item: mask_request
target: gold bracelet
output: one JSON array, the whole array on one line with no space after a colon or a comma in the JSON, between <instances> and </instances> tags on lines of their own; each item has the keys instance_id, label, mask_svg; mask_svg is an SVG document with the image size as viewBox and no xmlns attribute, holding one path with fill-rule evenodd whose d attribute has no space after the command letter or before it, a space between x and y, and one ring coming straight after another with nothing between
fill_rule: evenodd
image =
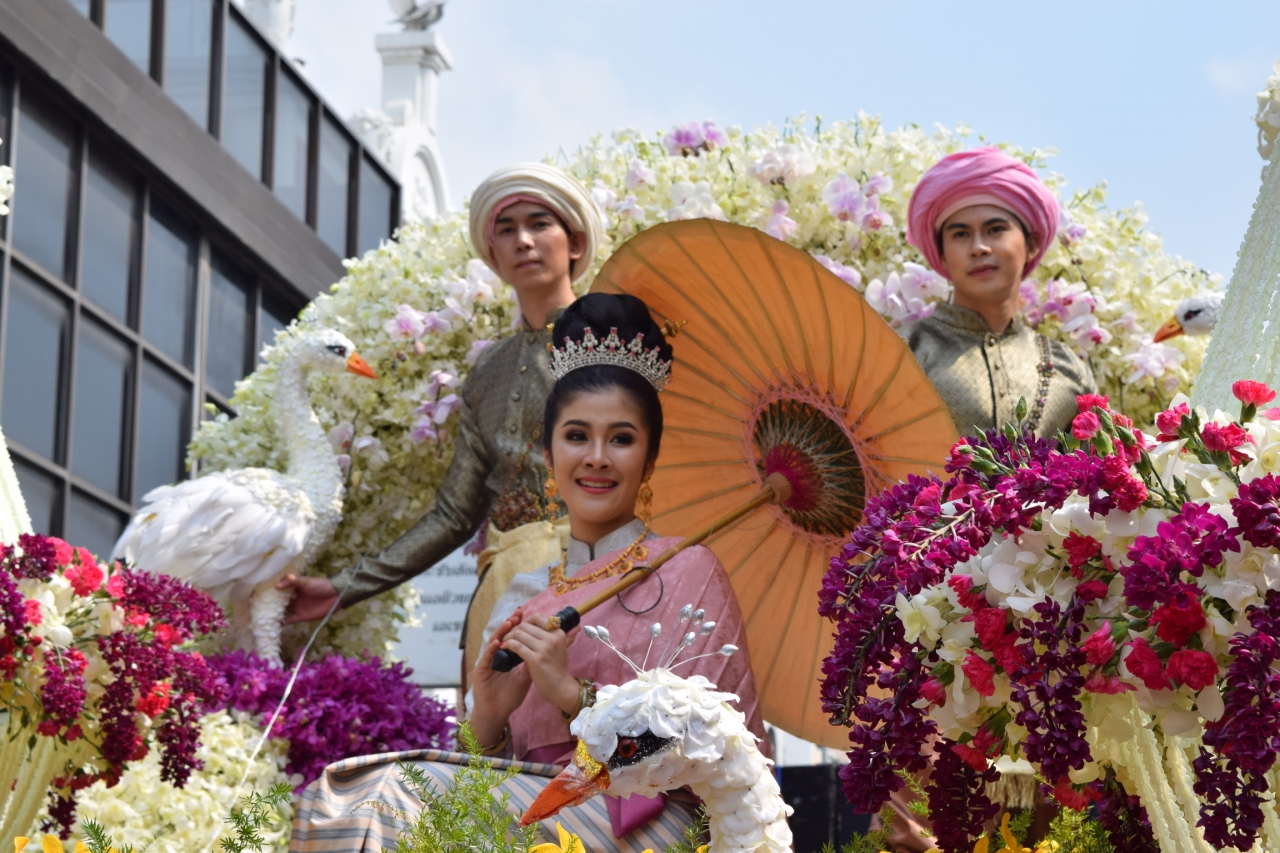
<instances>
[{"instance_id":1,"label":"gold bracelet","mask_svg":"<svg viewBox=\"0 0 1280 853\"><path fill-rule=\"evenodd\" d=\"M581 711L584 708L592 706L596 699L596 684L591 678L582 678L577 680L580 687L577 706L572 712L566 712L562 710L562 716L566 724L571 723Z\"/></svg>"},{"instance_id":2,"label":"gold bracelet","mask_svg":"<svg viewBox=\"0 0 1280 853\"><path fill-rule=\"evenodd\" d=\"M496 743L490 746L480 746L480 755L485 756L494 756L503 752L509 744L511 739L511 732L510 723L505 724L499 739Z\"/></svg>"}]
</instances>

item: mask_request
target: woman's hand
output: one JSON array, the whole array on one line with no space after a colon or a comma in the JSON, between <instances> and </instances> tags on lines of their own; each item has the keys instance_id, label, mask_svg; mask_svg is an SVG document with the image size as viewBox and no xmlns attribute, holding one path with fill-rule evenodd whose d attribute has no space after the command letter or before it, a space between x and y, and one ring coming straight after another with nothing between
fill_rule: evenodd
<instances>
[{"instance_id":1,"label":"woman's hand","mask_svg":"<svg viewBox=\"0 0 1280 853\"><path fill-rule=\"evenodd\" d=\"M478 742L483 745L495 744L500 738L503 728L516 708L522 703L531 685L530 673L527 667L519 666L508 672L497 672L492 669L493 658L511 630L520 624L522 613L518 610L497 628L482 651L470 676L470 683L474 701L474 706L468 721Z\"/></svg>"},{"instance_id":2,"label":"woman's hand","mask_svg":"<svg viewBox=\"0 0 1280 853\"><path fill-rule=\"evenodd\" d=\"M578 709L580 686L568 669L567 650L572 638L569 633L556 629L545 629L549 617L541 614L525 614L519 623L508 632L501 646L520 655L534 687L541 697L566 713L571 713Z\"/></svg>"}]
</instances>

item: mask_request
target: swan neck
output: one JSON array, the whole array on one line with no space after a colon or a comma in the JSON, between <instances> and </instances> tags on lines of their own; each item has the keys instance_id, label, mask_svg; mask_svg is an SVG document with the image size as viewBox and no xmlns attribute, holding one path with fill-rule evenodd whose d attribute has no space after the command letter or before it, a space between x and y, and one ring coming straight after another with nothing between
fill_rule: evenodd
<instances>
[{"instance_id":1,"label":"swan neck","mask_svg":"<svg viewBox=\"0 0 1280 853\"><path fill-rule=\"evenodd\" d=\"M792 837L786 818L789 810L783 799L770 761L757 749L754 737L747 732L726 739L725 759L735 750L743 751L743 768L730 779L719 778L712 785L712 777L689 786L693 792L704 801L711 835L709 853L741 853L746 850L768 853L790 853ZM745 833L730 833L725 819L738 816L745 803L763 803L759 809L752 809L758 819L758 826Z\"/></svg>"},{"instance_id":2,"label":"swan neck","mask_svg":"<svg viewBox=\"0 0 1280 853\"><path fill-rule=\"evenodd\" d=\"M277 397L276 406L280 429L285 441L288 456L287 473L305 483L308 491L314 486L325 487L328 483L312 483L320 472L329 473L328 469L332 469L332 477L324 476L325 480L340 481L340 473L327 438L312 407L307 386L308 371L291 355L281 365L277 383ZM322 460L329 464L316 465Z\"/></svg>"}]
</instances>

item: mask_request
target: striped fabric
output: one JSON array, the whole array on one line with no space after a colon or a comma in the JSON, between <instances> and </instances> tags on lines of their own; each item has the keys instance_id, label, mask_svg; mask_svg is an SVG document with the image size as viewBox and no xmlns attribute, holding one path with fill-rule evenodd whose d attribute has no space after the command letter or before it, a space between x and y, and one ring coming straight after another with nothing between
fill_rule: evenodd
<instances>
[{"instance_id":1,"label":"striped fabric","mask_svg":"<svg viewBox=\"0 0 1280 853\"><path fill-rule=\"evenodd\" d=\"M296 811L290 849L294 853L375 853L396 848L396 833L406 825L406 818L397 815L416 816L423 803L402 779L396 762L414 763L440 792L448 786L459 766L469 762L471 755L426 749L346 759L328 766L322 776L306 788ZM695 805L672 795L660 817L622 839L613 838L605 797L596 797L538 824L539 841L558 842L557 821L568 831L582 837L587 853L641 853L646 850L662 852L684 838L684 829L695 821ZM520 771L494 792L510 794L509 812L521 815L561 767L554 765L496 759L487 759L496 770L514 768ZM368 803L382 803L386 808L376 808Z\"/></svg>"}]
</instances>

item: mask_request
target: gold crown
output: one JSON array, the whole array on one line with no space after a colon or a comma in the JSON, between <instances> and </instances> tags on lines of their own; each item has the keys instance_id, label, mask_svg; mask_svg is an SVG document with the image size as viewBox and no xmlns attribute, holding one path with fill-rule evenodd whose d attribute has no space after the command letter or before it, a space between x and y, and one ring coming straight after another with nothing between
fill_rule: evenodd
<instances>
[{"instance_id":1,"label":"gold crown","mask_svg":"<svg viewBox=\"0 0 1280 853\"><path fill-rule=\"evenodd\" d=\"M595 365L611 365L621 367L640 374L658 391L662 390L670 379L671 360L661 360L658 346L646 351L643 346L643 332L626 344L619 338L616 328L611 328L609 335L602 340L596 338L591 327L586 327L580 344L566 336L563 348L551 347L551 370L557 381L575 369Z\"/></svg>"}]
</instances>

